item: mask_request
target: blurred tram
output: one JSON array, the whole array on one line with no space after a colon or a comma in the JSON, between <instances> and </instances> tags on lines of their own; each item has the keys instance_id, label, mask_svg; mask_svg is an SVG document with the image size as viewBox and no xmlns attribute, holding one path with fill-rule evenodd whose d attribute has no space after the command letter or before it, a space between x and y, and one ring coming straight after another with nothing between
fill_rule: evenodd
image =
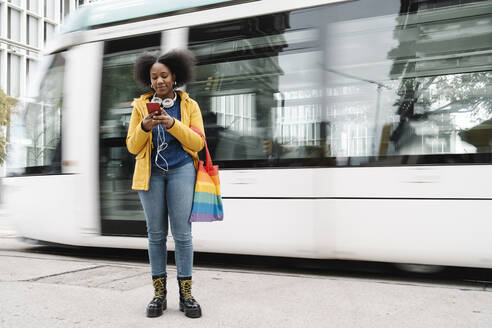
<instances>
[{"instance_id":1,"label":"blurred tram","mask_svg":"<svg viewBox=\"0 0 492 328\"><path fill-rule=\"evenodd\" d=\"M47 49L34 90L37 97L17 110L10 131L10 146L6 177L3 182L6 210L21 235L25 238L58 244L147 249L145 220L137 193L131 190L134 157L126 151L125 141L133 100L143 92L131 78L135 58L144 51L165 51L175 48L190 48L198 58L194 81L184 88L200 105L213 158L220 165L225 222L193 224L195 251L326 259L339 259L492 268L492 175L492 0L379 0L333 1L328 0L170 1L108 0L85 6L70 18Z\"/></svg>"}]
</instances>

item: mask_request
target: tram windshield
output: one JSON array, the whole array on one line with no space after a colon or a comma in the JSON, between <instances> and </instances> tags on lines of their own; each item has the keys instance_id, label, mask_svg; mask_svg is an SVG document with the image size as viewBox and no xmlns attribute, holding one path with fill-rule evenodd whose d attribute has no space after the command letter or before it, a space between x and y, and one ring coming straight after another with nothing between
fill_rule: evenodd
<instances>
[{"instance_id":1,"label":"tram windshield","mask_svg":"<svg viewBox=\"0 0 492 328\"><path fill-rule=\"evenodd\" d=\"M45 174L61 174L61 120L63 101L63 95L65 62L64 53L58 53L48 58L48 68L43 76L39 86L38 95L34 100L17 107L13 115L16 115L15 124L11 125L9 133L10 145L7 160L7 176Z\"/></svg>"}]
</instances>

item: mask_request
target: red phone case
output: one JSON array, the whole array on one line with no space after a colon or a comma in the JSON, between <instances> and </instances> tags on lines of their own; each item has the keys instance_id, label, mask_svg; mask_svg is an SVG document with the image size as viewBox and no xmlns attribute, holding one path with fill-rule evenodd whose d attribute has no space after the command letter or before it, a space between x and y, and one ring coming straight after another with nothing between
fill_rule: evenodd
<instances>
[{"instance_id":1,"label":"red phone case","mask_svg":"<svg viewBox=\"0 0 492 328\"><path fill-rule=\"evenodd\" d=\"M159 111L160 110L160 106L159 103L153 102L149 102L147 103L146 104L147 108L149 113L151 113L155 111Z\"/></svg>"}]
</instances>

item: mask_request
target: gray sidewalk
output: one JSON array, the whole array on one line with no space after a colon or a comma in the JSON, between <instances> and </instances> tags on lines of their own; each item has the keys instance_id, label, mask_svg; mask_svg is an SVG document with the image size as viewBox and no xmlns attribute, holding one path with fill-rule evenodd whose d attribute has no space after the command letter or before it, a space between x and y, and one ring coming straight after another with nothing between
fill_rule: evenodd
<instances>
[{"instance_id":1,"label":"gray sidewalk","mask_svg":"<svg viewBox=\"0 0 492 328\"><path fill-rule=\"evenodd\" d=\"M187 319L178 309L178 294L175 267L169 269L168 296L168 309L162 317L150 319L145 317L145 307L152 294L148 265L141 264L81 259L59 256L18 252L24 245L12 238L0 238L0 328L35 327L255 327L419 327L492 327L492 289L469 288L339 277L281 274L277 273L196 268L194 272L194 295L203 308L203 317L199 319Z\"/></svg>"},{"instance_id":2,"label":"gray sidewalk","mask_svg":"<svg viewBox=\"0 0 492 328\"><path fill-rule=\"evenodd\" d=\"M5 237L15 237L16 235L15 229L11 223L7 218L7 214L5 209L4 208L0 202L0 238Z\"/></svg>"}]
</instances>

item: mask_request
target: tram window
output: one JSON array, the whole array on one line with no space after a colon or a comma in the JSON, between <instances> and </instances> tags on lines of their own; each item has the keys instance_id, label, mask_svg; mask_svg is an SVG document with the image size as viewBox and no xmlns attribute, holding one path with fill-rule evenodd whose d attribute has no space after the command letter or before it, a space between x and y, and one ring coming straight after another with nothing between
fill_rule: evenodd
<instances>
[{"instance_id":1,"label":"tram window","mask_svg":"<svg viewBox=\"0 0 492 328\"><path fill-rule=\"evenodd\" d=\"M61 174L61 121L63 101L63 94L65 63L64 53L57 53L50 58L51 63L41 83L38 97L33 101L27 103L14 114L20 117L11 120L17 124L10 127L10 137L11 142L7 159L7 176L39 174Z\"/></svg>"},{"instance_id":2,"label":"tram window","mask_svg":"<svg viewBox=\"0 0 492 328\"><path fill-rule=\"evenodd\" d=\"M336 21L327 20L325 57L327 101L326 113L329 123L326 143L330 146L327 156L337 159L337 165L373 163L379 165L489 162L492 142L492 100L490 90L492 83L490 56L492 52L492 1L419 1L391 1L399 10L390 15L380 15L364 18L339 15ZM363 1L341 5L349 10L345 13L355 12Z\"/></svg>"},{"instance_id":3,"label":"tram window","mask_svg":"<svg viewBox=\"0 0 492 328\"><path fill-rule=\"evenodd\" d=\"M491 161L492 145L492 66L490 60L492 49L492 0L440 1L433 0L387 1L360 0L315 8L192 27L189 34L189 46L199 59L195 82L188 86L189 92L200 104L212 153L223 167L280 166L299 166L394 165L448 163L487 163Z\"/></svg>"},{"instance_id":4,"label":"tram window","mask_svg":"<svg viewBox=\"0 0 492 328\"><path fill-rule=\"evenodd\" d=\"M280 159L309 157L313 155L320 138L321 122L320 117L322 102L322 54L319 44L319 28L311 23L321 19L315 9L261 16L195 27L190 28L189 48L197 55L199 64L196 70L195 81L187 86L190 95L198 101L202 111L209 147L213 157L225 167L258 166L277 166ZM290 105L296 106L295 110L288 110Z\"/></svg>"}]
</instances>

